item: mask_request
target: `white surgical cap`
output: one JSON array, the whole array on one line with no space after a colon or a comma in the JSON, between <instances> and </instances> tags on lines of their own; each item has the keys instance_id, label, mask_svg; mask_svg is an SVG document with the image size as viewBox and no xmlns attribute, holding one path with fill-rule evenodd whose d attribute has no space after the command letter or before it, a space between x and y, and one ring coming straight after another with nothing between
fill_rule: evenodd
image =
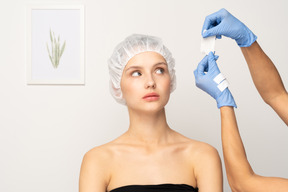
<instances>
[{"instance_id":1,"label":"white surgical cap","mask_svg":"<svg viewBox=\"0 0 288 192\"><path fill-rule=\"evenodd\" d=\"M151 51L158 53L163 56L167 63L170 76L171 80L170 88L170 92L174 91L176 87L176 79L174 65L175 67L175 61L172 57L171 53L163 44L161 39L157 37L145 35L138 34L134 34L129 36L122 42L116 46L112 55L108 61L109 72L110 76L110 91L112 95L116 100L118 102L122 104L126 105L125 99L123 98L121 89L120 84L123 70L130 59L134 56L140 53Z\"/></svg>"}]
</instances>

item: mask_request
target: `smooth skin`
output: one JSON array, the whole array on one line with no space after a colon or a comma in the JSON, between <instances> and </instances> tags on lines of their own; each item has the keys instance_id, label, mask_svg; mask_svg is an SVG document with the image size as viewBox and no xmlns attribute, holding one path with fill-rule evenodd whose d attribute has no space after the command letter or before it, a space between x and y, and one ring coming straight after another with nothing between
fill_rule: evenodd
<instances>
[{"instance_id":1,"label":"smooth skin","mask_svg":"<svg viewBox=\"0 0 288 192\"><path fill-rule=\"evenodd\" d=\"M245 58L247 63L254 83L259 93L265 102L273 108L274 110L285 123L288 127L288 94L284 86L280 76L275 66L268 56L264 52L259 45L256 40L250 47L241 47L241 50Z\"/></svg>"},{"instance_id":2,"label":"smooth skin","mask_svg":"<svg viewBox=\"0 0 288 192\"><path fill-rule=\"evenodd\" d=\"M169 127L166 120L165 110L165 106L169 100L170 92L170 77L165 59L160 54L153 52L144 52L133 57L127 64L123 72L121 82L121 89L127 104L130 123L128 131L116 139L106 144L92 149L85 154L81 167L79 189L80 192L105 192L123 186L137 184L137 185L158 184L170 183L175 184L187 184L194 187L198 187L200 192L219 192L223 190L222 185L222 173L221 162L217 150L208 144L190 139L176 132ZM160 97L155 101L149 101L143 100L143 96L152 92L157 93Z\"/></svg>"}]
</instances>

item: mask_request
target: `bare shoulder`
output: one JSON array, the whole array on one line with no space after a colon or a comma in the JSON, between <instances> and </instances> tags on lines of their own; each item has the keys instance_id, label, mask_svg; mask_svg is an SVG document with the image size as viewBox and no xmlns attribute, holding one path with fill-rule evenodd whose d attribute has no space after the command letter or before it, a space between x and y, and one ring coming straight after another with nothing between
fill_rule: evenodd
<instances>
[{"instance_id":1,"label":"bare shoulder","mask_svg":"<svg viewBox=\"0 0 288 192\"><path fill-rule=\"evenodd\" d=\"M104 161L107 157L108 159L110 155L111 155L107 149L104 145L100 145L102 146L98 146L91 149L87 152L85 154L83 158L82 164L88 164L90 168L94 167L95 169L97 166L101 166L106 162Z\"/></svg>"},{"instance_id":2,"label":"bare shoulder","mask_svg":"<svg viewBox=\"0 0 288 192\"><path fill-rule=\"evenodd\" d=\"M98 146L95 147L86 152L83 158L83 160L82 164L84 163L89 164L89 165L92 169L93 167L95 168L100 167L98 168L103 168L107 174L107 167L109 167L109 164L113 158L114 154L113 151L113 142L111 142Z\"/></svg>"},{"instance_id":3,"label":"bare shoulder","mask_svg":"<svg viewBox=\"0 0 288 192\"><path fill-rule=\"evenodd\" d=\"M208 165L213 166L220 166L221 164L221 162L219 154L217 149L211 145L207 143L200 141L188 138L184 136L182 136L186 140L185 144L186 146L186 153L188 153L188 158L193 162L194 166L194 167L197 171L197 167L200 169L202 169L202 167L207 167Z\"/></svg>"},{"instance_id":4,"label":"bare shoulder","mask_svg":"<svg viewBox=\"0 0 288 192\"><path fill-rule=\"evenodd\" d=\"M195 149L195 155L201 157L203 159L204 157L209 158L218 158L219 156L217 149L211 145L207 143L199 141L194 142L197 143L194 145L198 148Z\"/></svg>"},{"instance_id":5,"label":"bare shoulder","mask_svg":"<svg viewBox=\"0 0 288 192\"><path fill-rule=\"evenodd\" d=\"M192 139L191 139L180 134L178 135L181 137L182 137L187 149L188 153L192 155L194 159L199 159L196 157L200 157L198 158L203 159L204 157L211 158L218 158L219 156L217 149L211 145L207 143L200 141Z\"/></svg>"},{"instance_id":6,"label":"bare shoulder","mask_svg":"<svg viewBox=\"0 0 288 192\"><path fill-rule=\"evenodd\" d=\"M223 179L222 170L222 165L217 149L211 145L207 143L191 139L187 139L187 151L190 155L188 157L193 167L193 172L197 182L197 187L203 191L223 191L222 182L223 182L222 177Z\"/></svg>"},{"instance_id":7,"label":"bare shoulder","mask_svg":"<svg viewBox=\"0 0 288 192\"><path fill-rule=\"evenodd\" d=\"M108 157L112 155L111 149L110 151L109 147L109 143L105 144L102 145L98 146L97 146L89 150L89 151L85 153L84 158L86 158L88 160L93 160L98 161L104 158L104 159L106 158L110 158Z\"/></svg>"},{"instance_id":8,"label":"bare shoulder","mask_svg":"<svg viewBox=\"0 0 288 192\"><path fill-rule=\"evenodd\" d=\"M95 191L103 192L107 191L107 186L108 186L111 175L112 170L111 169L111 160L113 157L113 151L111 148L111 142L109 143L95 147L86 152L83 158L80 173L79 184L79 188L81 192Z\"/></svg>"},{"instance_id":9,"label":"bare shoulder","mask_svg":"<svg viewBox=\"0 0 288 192\"><path fill-rule=\"evenodd\" d=\"M221 162L219 154L217 149L209 144L208 143L200 142L198 140L198 145L196 150L195 151L194 158L197 165L196 168L203 169L204 167L206 168L210 167L211 170L218 167L221 167Z\"/></svg>"}]
</instances>

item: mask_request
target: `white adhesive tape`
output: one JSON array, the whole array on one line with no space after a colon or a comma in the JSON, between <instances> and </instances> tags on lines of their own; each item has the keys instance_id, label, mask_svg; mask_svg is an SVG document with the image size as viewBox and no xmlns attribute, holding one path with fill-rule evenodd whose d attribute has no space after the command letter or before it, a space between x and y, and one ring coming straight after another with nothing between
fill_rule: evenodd
<instances>
[{"instance_id":1,"label":"white adhesive tape","mask_svg":"<svg viewBox=\"0 0 288 192\"><path fill-rule=\"evenodd\" d=\"M222 92L227 88L229 84L227 80L222 81L218 86L217 86L220 91Z\"/></svg>"},{"instance_id":2,"label":"white adhesive tape","mask_svg":"<svg viewBox=\"0 0 288 192\"><path fill-rule=\"evenodd\" d=\"M213 81L217 83L215 84L220 84L224 79L225 81L225 78L223 74L221 73L220 73L212 80L215 80Z\"/></svg>"}]
</instances>

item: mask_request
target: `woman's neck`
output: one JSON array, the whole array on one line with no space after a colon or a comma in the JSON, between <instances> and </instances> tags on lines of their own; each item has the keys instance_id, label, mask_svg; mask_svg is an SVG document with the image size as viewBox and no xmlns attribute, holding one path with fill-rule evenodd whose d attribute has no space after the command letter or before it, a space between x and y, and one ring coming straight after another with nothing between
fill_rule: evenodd
<instances>
[{"instance_id":1,"label":"woman's neck","mask_svg":"<svg viewBox=\"0 0 288 192\"><path fill-rule=\"evenodd\" d=\"M129 111L130 121L130 125L128 130L126 133L130 137L134 139L138 142L145 144L149 144L156 145L163 143L167 143L168 141L169 135L173 132L168 125L166 120L165 109L161 110L161 111L153 113L140 113Z\"/></svg>"}]
</instances>

